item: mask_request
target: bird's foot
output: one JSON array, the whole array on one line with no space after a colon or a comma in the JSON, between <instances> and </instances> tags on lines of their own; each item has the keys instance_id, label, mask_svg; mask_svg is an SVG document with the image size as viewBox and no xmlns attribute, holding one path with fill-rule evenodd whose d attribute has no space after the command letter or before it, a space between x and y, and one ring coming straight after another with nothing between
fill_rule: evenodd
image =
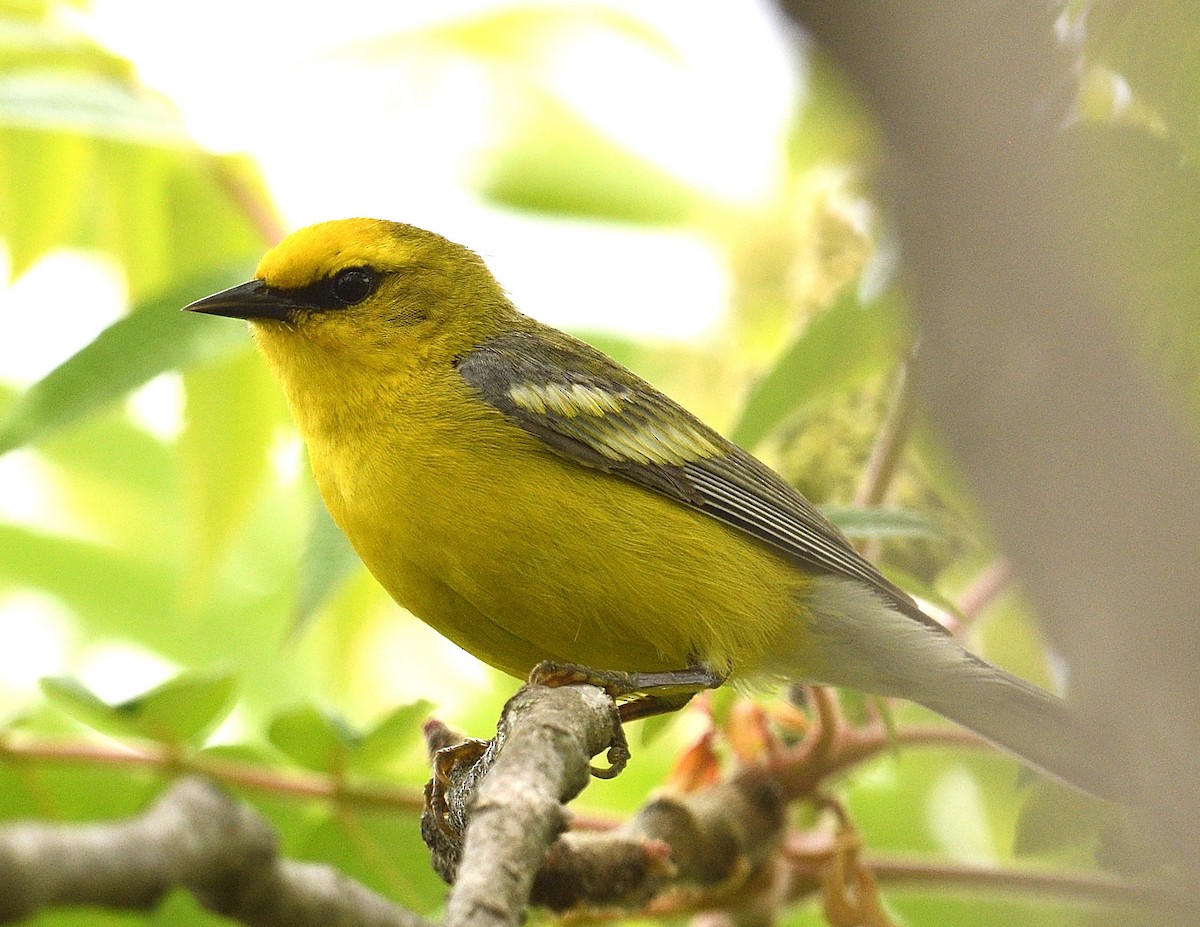
<instances>
[{"instance_id":1,"label":"bird's foot","mask_svg":"<svg viewBox=\"0 0 1200 927\"><path fill-rule=\"evenodd\" d=\"M688 703L694 695L703 690L719 687L728 678L707 667L698 665L675 671L647 672L631 672L596 669L576 664L543 661L534 668L528 679L529 684L555 687L569 685L592 685L603 689L617 704L613 743L608 752L610 767L605 769L592 768L592 774L599 778L613 778L621 772L630 756L622 725L632 721L678 710Z\"/></svg>"}]
</instances>

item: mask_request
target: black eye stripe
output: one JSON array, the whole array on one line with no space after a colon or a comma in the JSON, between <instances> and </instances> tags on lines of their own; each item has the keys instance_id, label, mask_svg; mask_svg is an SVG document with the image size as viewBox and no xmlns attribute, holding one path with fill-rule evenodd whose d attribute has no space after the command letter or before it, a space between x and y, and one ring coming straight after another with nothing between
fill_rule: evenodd
<instances>
[{"instance_id":1,"label":"black eye stripe","mask_svg":"<svg viewBox=\"0 0 1200 927\"><path fill-rule=\"evenodd\" d=\"M344 269L329 277L324 278L304 287L286 289L270 288L273 293L285 297L297 307L320 309L341 309L360 302L374 293L378 288L382 275L370 267L355 267Z\"/></svg>"}]
</instances>

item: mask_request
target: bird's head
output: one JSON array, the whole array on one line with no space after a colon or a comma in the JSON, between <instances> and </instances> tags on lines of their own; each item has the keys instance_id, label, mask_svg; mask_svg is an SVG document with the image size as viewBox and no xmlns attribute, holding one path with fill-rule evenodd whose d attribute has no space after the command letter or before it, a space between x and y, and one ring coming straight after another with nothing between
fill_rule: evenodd
<instances>
[{"instance_id":1,"label":"bird's head","mask_svg":"<svg viewBox=\"0 0 1200 927\"><path fill-rule=\"evenodd\" d=\"M394 367L415 359L449 361L498 333L516 312L480 258L469 249L414 226L382 220L357 218L319 223L292 233L262 258L253 280L189 304L190 311L248 319L267 358L284 375L309 376L311 366L364 369Z\"/></svg>"}]
</instances>

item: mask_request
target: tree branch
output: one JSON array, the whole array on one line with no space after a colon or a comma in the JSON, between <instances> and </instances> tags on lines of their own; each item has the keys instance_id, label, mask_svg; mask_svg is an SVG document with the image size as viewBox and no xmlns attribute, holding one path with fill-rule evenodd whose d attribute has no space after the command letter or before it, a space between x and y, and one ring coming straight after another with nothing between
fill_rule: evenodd
<instances>
[{"instance_id":1,"label":"tree branch","mask_svg":"<svg viewBox=\"0 0 1200 927\"><path fill-rule=\"evenodd\" d=\"M610 746L617 722L613 702L602 690L589 686L568 686L550 689L540 686L526 686L506 705L496 737L478 763L485 772L470 803L470 819L457 868L457 878L447 906L446 927L515 927L523 917L536 872L552 843L568 825L563 803L575 797L589 782L590 759Z\"/></svg>"},{"instance_id":2,"label":"tree branch","mask_svg":"<svg viewBox=\"0 0 1200 927\"><path fill-rule=\"evenodd\" d=\"M150 910L177 886L189 889L206 909L255 927L282 927L356 924L365 927L423 927L428 922L403 910L328 866L280 859L273 831L261 816L203 779L188 777L177 782L140 816L112 824L16 824L0 830L0 923L14 923L50 907L93 906L131 910Z\"/></svg>"},{"instance_id":3,"label":"tree branch","mask_svg":"<svg viewBox=\"0 0 1200 927\"><path fill-rule=\"evenodd\" d=\"M763 762L743 766L714 785L681 795L660 795L614 829L564 832L568 820L564 805L587 784L590 757L608 746L614 735L614 705L600 690L585 685L555 688L528 686L508 703L493 742L457 744L439 751L422 826L442 873L457 880L447 906L445 925L517 925L529 903L579 915L635 911L660 915L715 909L764 910L827 888L821 878L844 843L819 829L785 837L788 808L793 801L817 797L826 778L892 745L881 725L852 729L827 705L831 734L786 751L765 751ZM188 888L207 909L249 925L321 924L416 927L427 923L326 866L279 859L274 835L262 817L203 780L191 776L176 783L143 815L114 824L19 824L0 829L0 923L11 923L52 907L91 905L138 910L150 909L175 887ZM1093 903L1157 903L1168 896L1155 888L1128 885L1086 873L1034 873L856 855L854 865L883 881L1022 891ZM899 729L901 742L960 743L951 728ZM794 771L808 762L814 765L806 777Z\"/></svg>"},{"instance_id":4,"label":"tree branch","mask_svg":"<svg viewBox=\"0 0 1200 927\"><path fill-rule=\"evenodd\" d=\"M636 910L668 889L736 891L776 850L785 830L787 801L782 790L766 767L748 767L712 788L682 796L662 796L643 806L632 819L610 831L561 833L567 821L559 802L573 797L587 782L589 754L607 746L613 735L613 704L599 689L574 686L551 689L528 685L508 704L495 742L485 747L474 741L445 748L435 756L435 779L422 829L442 876L456 882L447 911L447 924L514 925L529 902L556 910L605 909Z\"/></svg>"}]
</instances>

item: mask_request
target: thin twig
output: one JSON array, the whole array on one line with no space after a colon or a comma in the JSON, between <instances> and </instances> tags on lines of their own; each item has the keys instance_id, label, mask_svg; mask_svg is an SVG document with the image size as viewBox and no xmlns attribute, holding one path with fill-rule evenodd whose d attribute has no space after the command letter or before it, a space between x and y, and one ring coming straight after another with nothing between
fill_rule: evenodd
<instances>
[{"instance_id":1,"label":"thin twig","mask_svg":"<svg viewBox=\"0 0 1200 927\"><path fill-rule=\"evenodd\" d=\"M956 862L879 854L863 854L862 863L884 884L895 887L919 887L925 890L960 890L975 895L983 891L1055 899L1062 902L1083 905L1163 907L1177 903L1178 893L1167 886L1130 881L1097 872L1037 869L1007 865ZM789 899L796 902L815 891L830 856L835 852L833 834L814 835L811 831L801 840L790 841L785 850L789 869L794 880Z\"/></svg>"},{"instance_id":2,"label":"thin twig","mask_svg":"<svg viewBox=\"0 0 1200 927\"><path fill-rule=\"evenodd\" d=\"M892 401L877 434L861 479L854 496L854 505L859 508L873 508L883 503L894 480L905 451L913 420L913 410L908 382L908 362L900 366L896 379Z\"/></svg>"},{"instance_id":3,"label":"thin twig","mask_svg":"<svg viewBox=\"0 0 1200 927\"><path fill-rule=\"evenodd\" d=\"M862 509L878 507L887 499L896 477L908 442L914 416L908 383L908 363L900 365L896 380L892 400L873 444L853 500L856 507ZM869 560L878 560L882 549L881 538L865 538L856 544L858 551Z\"/></svg>"},{"instance_id":4,"label":"thin twig","mask_svg":"<svg viewBox=\"0 0 1200 927\"><path fill-rule=\"evenodd\" d=\"M790 800L802 799L815 795L828 779L846 772L887 751L909 747L962 748L994 751L994 747L974 733L956 726L914 725L898 727L890 732L880 721L861 728L842 727L828 743L818 750L809 747L807 740L781 756L773 769Z\"/></svg>"},{"instance_id":5,"label":"thin twig","mask_svg":"<svg viewBox=\"0 0 1200 927\"><path fill-rule=\"evenodd\" d=\"M1011 566L1005 558L997 558L987 565L957 598L957 605L962 617L962 624L970 625L1011 586L1013 575Z\"/></svg>"},{"instance_id":6,"label":"thin twig","mask_svg":"<svg viewBox=\"0 0 1200 927\"><path fill-rule=\"evenodd\" d=\"M863 863L872 870L881 882L896 886L902 885L944 889L969 889L972 894L984 890L1055 898L1062 901L1087 905L1161 907L1174 904L1178 895L1169 888L1124 880L1099 873L1054 871L1002 867L985 864L945 863L867 854Z\"/></svg>"},{"instance_id":7,"label":"thin twig","mask_svg":"<svg viewBox=\"0 0 1200 927\"><path fill-rule=\"evenodd\" d=\"M63 764L84 766L140 768L156 771L166 775L191 772L236 788L302 798L314 798L352 806L420 812L424 799L416 789L386 785L348 782L332 776L298 770L289 770L197 754L184 755L158 744L112 744L89 741L34 738L9 733L0 737L0 760L20 764Z\"/></svg>"}]
</instances>

